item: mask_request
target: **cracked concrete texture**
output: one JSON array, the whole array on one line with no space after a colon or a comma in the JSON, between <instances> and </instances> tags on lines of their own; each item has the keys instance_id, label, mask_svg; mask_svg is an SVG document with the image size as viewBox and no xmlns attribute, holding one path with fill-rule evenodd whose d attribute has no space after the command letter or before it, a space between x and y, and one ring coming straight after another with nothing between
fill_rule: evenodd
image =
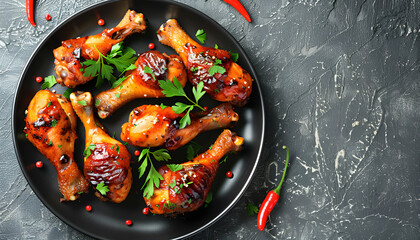
<instances>
[{"instance_id":1,"label":"cracked concrete texture","mask_svg":"<svg viewBox=\"0 0 420 240\"><path fill-rule=\"evenodd\" d=\"M267 131L262 159L251 185L235 208L214 225L191 239L416 239L420 234L420 177L417 142L420 112L419 78L420 74L420 1L335 0L331 1L307 0L241 0L254 21L249 25L229 6L213 0L177 0L200 10L217 21L238 40L252 61L259 78L266 106ZM36 46L54 27L67 17L99 1L90 0L86 1L76 0L63 1L51 0L36 1L38 23L46 13L54 13L52 22L45 22L35 29L29 26L25 15L24 0L0 1L0 75L1 79L0 92L0 135L3 146L0 150L0 188L4 193L0 198L0 239L90 239L59 220L40 203L23 176L16 159L11 138L11 112L14 90L25 63ZM248 203L260 204L267 191L279 183L284 165L283 143L289 146L292 157L286 181L278 204L270 217L266 230L260 233L256 227L256 217L248 217L246 207Z\"/></svg>"}]
</instances>

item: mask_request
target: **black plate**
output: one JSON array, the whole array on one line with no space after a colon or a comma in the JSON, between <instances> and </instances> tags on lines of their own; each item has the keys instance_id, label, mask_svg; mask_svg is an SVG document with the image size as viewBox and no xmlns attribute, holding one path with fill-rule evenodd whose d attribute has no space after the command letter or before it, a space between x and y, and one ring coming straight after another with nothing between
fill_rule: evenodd
<instances>
[{"instance_id":1,"label":"black plate","mask_svg":"<svg viewBox=\"0 0 420 240\"><path fill-rule=\"evenodd\" d=\"M244 51L231 35L212 19L200 12L185 5L169 1L152 1L123 1L102 3L89 8L69 18L51 32L33 53L20 79L14 101L12 129L15 148L21 169L33 190L40 199L55 215L74 228L96 238L113 239L172 239L190 236L206 228L219 219L233 207L248 186L253 175L259 159L264 133L264 113L262 97L255 72ZM206 208L202 208L195 212L175 217L143 215L141 211L145 206L142 195L140 180L135 177L131 191L127 199L121 204L100 201L90 193L76 201L60 203L61 194L58 188L55 170L30 142L26 140L23 131L24 126L25 110L35 93L40 90L40 84L35 82L35 77L52 75L54 69L52 50L59 46L62 40L100 33L106 27L110 28L117 25L128 8L144 13L148 21L148 31L144 34L137 34L126 39L125 43L140 53L148 50L147 45L151 42L155 43L157 51L173 54L173 50L159 43L155 33L159 26L169 18L177 18L184 29L193 37L198 28L203 28L209 37L204 46L213 46L216 42L220 48L240 53L239 64L249 71L255 80L250 102L243 108L236 108L241 120L233 130L245 138L244 151L230 157L226 163L221 164L213 186L213 201ZM109 119L101 121L111 136L115 133L115 137L120 140L121 125L128 120L129 113L134 107L146 104L174 103L174 99L138 99L120 109ZM79 120L75 152L76 161L82 169L84 141L84 129ZM213 143L222 130L217 130L200 134L194 141L203 146L203 150ZM185 147L171 153L175 163L185 161ZM91 90L93 94L110 87L105 85L100 90L94 89L94 81L78 88L80 90ZM206 98L200 102L210 107L219 104L212 99ZM133 175L138 176L138 162L133 158ZM37 169L34 163L42 159L45 163L43 169ZM52 88L62 94L66 88L57 85ZM234 178L228 179L224 173L230 170L234 173ZM98 26L97 21L101 17L107 24L103 27ZM129 227L125 225L125 219L131 219L134 224ZM84 207L89 204L93 207L92 212L87 212ZM128 146L129 151L133 153L136 148ZM157 162L154 167L160 167ZM187 91L192 87L188 86Z\"/></svg>"}]
</instances>

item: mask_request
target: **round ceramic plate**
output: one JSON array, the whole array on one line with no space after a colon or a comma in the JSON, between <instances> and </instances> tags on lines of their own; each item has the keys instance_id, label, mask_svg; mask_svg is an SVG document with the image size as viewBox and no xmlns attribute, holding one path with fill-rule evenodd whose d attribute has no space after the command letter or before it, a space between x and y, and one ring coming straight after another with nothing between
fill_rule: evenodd
<instances>
[{"instance_id":1,"label":"round ceramic plate","mask_svg":"<svg viewBox=\"0 0 420 240\"><path fill-rule=\"evenodd\" d=\"M245 191L250 182L258 163L264 135L264 111L262 98L256 74L244 51L231 35L212 19L200 12L182 4L171 1L149 0L151 1L123 1L102 3L91 7L71 17L55 28L37 48L28 62L20 79L14 100L13 117L13 138L18 161L27 180L39 199L59 218L74 228L95 238L108 239L174 239L190 236L206 228L219 219L231 209ZM74 202L60 202L61 195L58 186L55 168L51 165L25 137L23 132L25 111L35 93L41 89L41 85L34 80L36 76L54 75L54 60L52 51L59 46L63 40L100 33L105 27L110 28L116 26L128 8L144 14L148 21L148 29L146 33L133 35L127 38L124 43L140 53L147 51L148 44L152 42L156 44L156 50L170 54L175 54L173 50L159 43L156 36L156 29L169 18L176 18L188 34L194 36L198 29L203 29L207 34L206 46L213 46L217 43L220 48L239 53L238 63L248 71L254 79L253 91L250 102L244 107L235 109L240 117L240 122L232 129L245 139L244 149L237 154L229 156L227 161L221 164L215 180L212 186L213 200L209 205L191 213L175 216L142 215L142 209L146 206L143 200L141 187L145 178L137 179L139 165L133 153L132 165L134 180L131 192L123 203L102 202L93 195L93 191ZM121 125L128 120L129 113L135 107L146 104L174 104L175 99L139 99L131 102L120 109L108 119L101 121L109 134L120 140ZM78 136L75 149L75 159L81 169L83 169L84 129L79 120L77 132ZM200 134L194 141L203 146L202 151L208 148L222 131L221 129ZM105 84L99 89L94 88L95 80L76 89L90 92L95 94L111 87ZM187 161L185 157L185 146L171 153L173 163L181 163ZM217 102L205 96L201 104L210 107L217 106ZM53 87L58 93L62 93L67 89L57 84ZM45 161L44 167L40 169L35 167L35 162L40 160ZM231 171L235 174L231 180L225 176L225 171ZM106 25L102 27L97 24L99 18L105 19ZM88 213L85 209L85 205L91 205L93 210ZM133 225L128 227L125 223L127 219L132 220ZM129 150L132 154L137 148L128 145ZM155 168L161 167L161 163L155 162ZM191 91L191 86L187 85L186 92Z\"/></svg>"}]
</instances>

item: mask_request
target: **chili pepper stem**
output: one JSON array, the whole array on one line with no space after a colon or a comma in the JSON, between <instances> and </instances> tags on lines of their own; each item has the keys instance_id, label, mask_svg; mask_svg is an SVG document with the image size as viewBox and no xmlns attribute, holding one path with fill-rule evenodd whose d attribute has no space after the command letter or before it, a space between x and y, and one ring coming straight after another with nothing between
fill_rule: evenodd
<instances>
[{"instance_id":1,"label":"chili pepper stem","mask_svg":"<svg viewBox=\"0 0 420 240\"><path fill-rule=\"evenodd\" d=\"M287 169L288 168L289 156L289 150L287 146L283 146L283 149L286 149L286 162L283 173L282 178L279 184L273 191L277 194L279 195L280 190L285 178Z\"/></svg>"}]
</instances>

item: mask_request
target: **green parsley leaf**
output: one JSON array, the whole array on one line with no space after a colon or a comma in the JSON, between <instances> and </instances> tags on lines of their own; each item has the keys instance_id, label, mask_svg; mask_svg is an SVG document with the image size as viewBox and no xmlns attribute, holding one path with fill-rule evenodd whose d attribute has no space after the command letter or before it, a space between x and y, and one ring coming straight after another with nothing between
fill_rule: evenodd
<instances>
[{"instance_id":1,"label":"green parsley leaf","mask_svg":"<svg viewBox=\"0 0 420 240\"><path fill-rule=\"evenodd\" d=\"M156 77L155 77L154 73L150 67L146 65L144 65L144 73L151 74L152 78L156 81Z\"/></svg>"},{"instance_id":2,"label":"green parsley leaf","mask_svg":"<svg viewBox=\"0 0 420 240\"><path fill-rule=\"evenodd\" d=\"M51 123L51 126L54 127L57 125L57 120L55 119L53 119Z\"/></svg>"},{"instance_id":3,"label":"green parsley leaf","mask_svg":"<svg viewBox=\"0 0 420 240\"><path fill-rule=\"evenodd\" d=\"M122 41L112 46L110 53L107 55L112 58L118 56L116 55L121 55L123 47L123 43Z\"/></svg>"},{"instance_id":4,"label":"green parsley leaf","mask_svg":"<svg viewBox=\"0 0 420 240\"><path fill-rule=\"evenodd\" d=\"M207 205L211 203L212 199L212 194L213 196L212 191L209 191L205 201L205 207L207 207Z\"/></svg>"},{"instance_id":5,"label":"green parsley leaf","mask_svg":"<svg viewBox=\"0 0 420 240\"><path fill-rule=\"evenodd\" d=\"M58 145L59 148L63 147L61 146L63 145Z\"/></svg>"},{"instance_id":6,"label":"green parsley leaf","mask_svg":"<svg viewBox=\"0 0 420 240\"><path fill-rule=\"evenodd\" d=\"M122 93L119 92L117 93L116 94L116 98L120 98L120 94Z\"/></svg>"},{"instance_id":7,"label":"green parsley leaf","mask_svg":"<svg viewBox=\"0 0 420 240\"><path fill-rule=\"evenodd\" d=\"M67 88L65 92L64 91L63 96L69 100L70 98L70 94L75 91L74 90L74 89L71 88Z\"/></svg>"},{"instance_id":8,"label":"green parsley leaf","mask_svg":"<svg viewBox=\"0 0 420 240\"><path fill-rule=\"evenodd\" d=\"M219 49L218 45L216 43L214 47L215 49Z\"/></svg>"},{"instance_id":9,"label":"green parsley leaf","mask_svg":"<svg viewBox=\"0 0 420 240\"><path fill-rule=\"evenodd\" d=\"M222 62L220 59L215 59L214 63L215 65L219 65L223 63Z\"/></svg>"},{"instance_id":10,"label":"green parsley leaf","mask_svg":"<svg viewBox=\"0 0 420 240\"><path fill-rule=\"evenodd\" d=\"M197 103L198 103L199 100L203 97L206 92L204 91L203 90L204 86L204 82L200 81L196 86L197 87L193 87L192 90L194 97Z\"/></svg>"},{"instance_id":11,"label":"green parsley leaf","mask_svg":"<svg viewBox=\"0 0 420 240\"><path fill-rule=\"evenodd\" d=\"M178 164L167 164L167 167L173 172L175 172L183 169L183 166Z\"/></svg>"},{"instance_id":12,"label":"green parsley leaf","mask_svg":"<svg viewBox=\"0 0 420 240\"><path fill-rule=\"evenodd\" d=\"M120 148L118 144L116 144L116 150L118 154L120 152Z\"/></svg>"},{"instance_id":13,"label":"green parsley leaf","mask_svg":"<svg viewBox=\"0 0 420 240\"><path fill-rule=\"evenodd\" d=\"M221 92L217 89L214 89L215 94L216 93L217 93Z\"/></svg>"},{"instance_id":14,"label":"green parsley leaf","mask_svg":"<svg viewBox=\"0 0 420 240\"><path fill-rule=\"evenodd\" d=\"M95 106L99 106L100 102L99 98L98 100L97 98L95 101Z\"/></svg>"},{"instance_id":15,"label":"green parsley leaf","mask_svg":"<svg viewBox=\"0 0 420 240\"><path fill-rule=\"evenodd\" d=\"M45 78L44 77L44 81L42 85L41 84L41 89L51 88L52 87L56 84L57 84L57 82L55 76L51 75L49 76Z\"/></svg>"},{"instance_id":16,"label":"green parsley leaf","mask_svg":"<svg viewBox=\"0 0 420 240\"><path fill-rule=\"evenodd\" d=\"M47 108L51 106L52 103L51 100L49 100L47 106Z\"/></svg>"},{"instance_id":17,"label":"green parsley leaf","mask_svg":"<svg viewBox=\"0 0 420 240\"><path fill-rule=\"evenodd\" d=\"M169 106L167 106L162 103L161 102L160 106L162 109L163 110L168 107Z\"/></svg>"},{"instance_id":18,"label":"green parsley leaf","mask_svg":"<svg viewBox=\"0 0 420 240\"><path fill-rule=\"evenodd\" d=\"M174 188L176 185L176 181L174 180L173 179L172 183L168 184L170 188Z\"/></svg>"},{"instance_id":19,"label":"green parsley leaf","mask_svg":"<svg viewBox=\"0 0 420 240\"><path fill-rule=\"evenodd\" d=\"M84 151L83 155L84 155L86 159L91 155L91 151L94 151L96 146L95 144L90 144Z\"/></svg>"},{"instance_id":20,"label":"green parsley leaf","mask_svg":"<svg viewBox=\"0 0 420 240\"><path fill-rule=\"evenodd\" d=\"M226 72L226 69L224 67L216 65L212 65L214 66L210 67L208 71L210 76L212 76L216 73L218 73L222 74Z\"/></svg>"},{"instance_id":21,"label":"green parsley leaf","mask_svg":"<svg viewBox=\"0 0 420 240\"><path fill-rule=\"evenodd\" d=\"M161 149L157 150L153 152L151 152L154 157L157 161L167 161L171 159L171 157L167 149Z\"/></svg>"},{"instance_id":22,"label":"green parsley leaf","mask_svg":"<svg viewBox=\"0 0 420 240\"><path fill-rule=\"evenodd\" d=\"M162 93L167 97L182 96L192 103L192 105L188 105L183 103L178 102L171 108L175 113L179 114L185 111L187 111L180 121L180 129L184 128L191 123L191 119L189 113L194 109L192 108L197 107L204 111L204 108L198 104L199 99L206 93L203 89L204 83L200 82L196 87L193 87L193 93L195 101L191 100L186 94L182 86L178 80L174 77L172 82L169 80L159 80L159 85L162 89Z\"/></svg>"},{"instance_id":23,"label":"green parsley leaf","mask_svg":"<svg viewBox=\"0 0 420 240\"><path fill-rule=\"evenodd\" d=\"M122 85L122 82L127 79L127 76L124 76L120 78L113 83L111 87L114 88L115 88L120 85Z\"/></svg>"},{"instance_id":24,"label":"green parsley leaf","mask_svg":"<svg viewBox=\"0 0 420 240\"><path fill-rule=\"evenodd\" d=\"M205 33L203 29L198 29L195 35L197 39L202 43L200 44L204 44L204 42L205 42L207 38L207 34Z\"/></svg>"},{"instance_id":25,"label":"green parsley leaf","mask_svg":"<svg viewBox=\"0 0 420 240\"><path fill-rule=\"evenodd\" d=\"M197 156L199 151L202 147L201 145L193 141L192 141L187 145L186 158L190 161L196 156Z\"/></svg>"},{"instance_id":26,"label":"green parsley leaf","mask_svg":"<svg viewBox=\"0 0 420 240\"><path fill-rule=\"evenodd\" d=\"M54 145L52 144L54 143L50 140L48 144L50 146Z\"/></svg>"},{"instance_id":27,"label":"green parsley leaf","mask_svg":"<svg viewBox=\"0 0 420 240\"><path fill-rule=\"evenodd\" d=\"M172 82L169 80L158 80L160 88L162 88L162 93L167 97L182 96L186 96L186 94L181 84L176 77L174 77Z\"/></svg>"},{"instance_id":28,"label":"green parsley leaf","mask_svg":"<svg viewBox=\"0 0 420 240\"><path fill-rule=\"evenodd\" d=\"M109 190L108 186L106 186L104 182L102 182L96 185L96 189L100 194L105 196Z\"/></svg>"},{"instance_id":29,"label":"green parsley leaf","mask_svg":"<svg viewBox=\"0 0 420 240\"><path fill-rule=\"evenodd\" d=\"M231 58L233 62L237 62L238 58L239 58L239 54L238 53L234 53L230 51L228 52L231 54Z\"/></svg>"},{"instance_id":30,"label":"green parsley leaf","mask_svg":"<svg viewBox=\"0 0 420 240\"><path fill-rule=\"evenodd\" d=\"M179 114L183 112L192 106L190 105L188 105L180 102L176 102L174 106L172 106L172 110L177 114Z\"/></svg>"},{"instance_id":31,"label":"green parsley leaf","mask_svg":"<svg viewBox=\"0 0 420 240\"><path fill-rule=\"evenodd\" d=\"M156 160L161 161L163 160L166 161L172 158L170 156L166 149L162 149L152 152L150 151L150 147L142 150L138 160L139 162L143 161L139 168L139 179L143 176L149 163L150 163L150 167L149 172L144 183L142 187L143 191L143 196L148 199L153 195L155 187L159 189L160 182L164 178L156 170L153 165L152 159L151 158L151 154Z\"/></svg>"},{"instance_id":32,"label":"green parsley leaf","mask_svg":"<svg viewBox=\"0 0 420 240\"><path fill-rule=\"evenodd\" d=\"M259 211L258 207L250 203L248 203L247 207L248 215L250 216L254 216L252 215L258 214Z\"/></svg>"},{"instance_id":33,"label":"green parsley leaf","mask_svg":"<svg viewBox=\"0 0 420 240\"><path fill-rule=\"evenodd\" d=\"M180 121L180 125L179 128L182 129L186 127L186 126L191 124L191 121L190 114L189 114L193 107L192 105L188 110L186 114L182 117Z\"/></svg>"},{"instance_id":34,"label":"green parsley leaf","mask_svg":"<svg viewBox=\"0 0 420 240\"><path fill-rule=\"evenodd\" d=\"M78 101L76 102L83 106L87 106L87 102L84 100L80 100L82 101Z\"/></svg>"},{"instance_id":35,"label":"green parsley leaf","mask_svg":"<svg viewBox=\"0 0 420 240\"><path fill-rule=\"evenodd\" d=\"M190 70L191 72L195 72L198 71L198 67L191 67Z\"/></svg>"}]
</instances>

